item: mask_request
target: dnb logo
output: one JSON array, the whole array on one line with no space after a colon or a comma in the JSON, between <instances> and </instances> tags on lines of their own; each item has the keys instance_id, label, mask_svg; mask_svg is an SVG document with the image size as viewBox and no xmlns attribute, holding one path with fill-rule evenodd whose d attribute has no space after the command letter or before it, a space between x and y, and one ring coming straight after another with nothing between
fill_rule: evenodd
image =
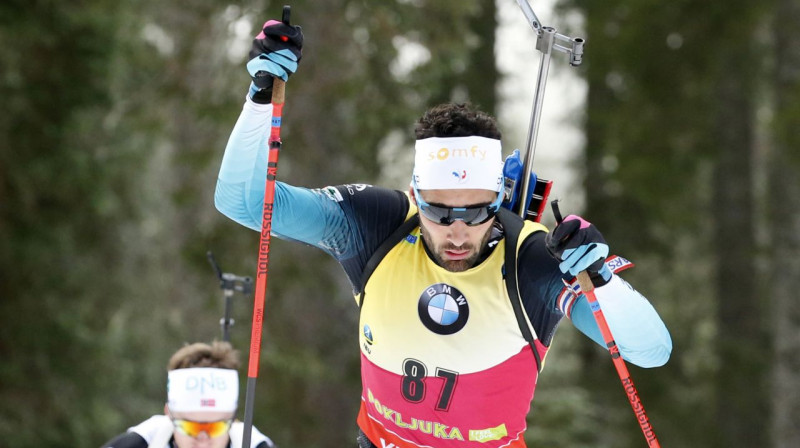
<instances>
[{"instance_id":1,"label":"dnb logo","mask_svg":"<svg viewBox=\"0 0 800 448\"><path fill-rule=\"evenodd\" d=\"M466 299L460 291L454 287L443 283L439 283L430 286L423 291L418 302L418 314L425 327L437 334L444 335L454 334L462 329L467 322L469 315L469 307Z\"/></svg>"}]
</instances>

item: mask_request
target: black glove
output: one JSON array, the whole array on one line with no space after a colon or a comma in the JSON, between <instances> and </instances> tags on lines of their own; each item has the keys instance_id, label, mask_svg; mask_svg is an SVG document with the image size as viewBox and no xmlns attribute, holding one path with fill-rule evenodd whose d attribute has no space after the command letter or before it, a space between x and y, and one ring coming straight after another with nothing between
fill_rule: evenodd
<instances>
[{"instance_id":1,"label":"black glove","mask_svg":"<svg viewBox=\"0 0 800 448\"><path fill-rule=\"evenodd\" d=\"M294 26L275 20L269 20L264 25L261 32L254 38L249 55L250 59L246 65L252 79L249 95L254 102L265 104L270 103L274 77L280 78L284 81L288 81L289 76L296 71L302 54L303 36L301 26Z\"/></svg>"},{"instance_id":2,"label":"black glove","mask_svg":"<svg viewBox=\"0 0 800 448\"><path fill-rule=\"evenodd\" d=\"M611 270L604 264L609 252L609 248L602 235L596 227L584 219L574 215L570 215L557 225L553 231L545 236L546 247L553 257L560 261L559 267L562 273L568 273L575 277L580 271L586 271L590 276L595 287L604 286L611 278Z\"/></svg>"}]
</instances>

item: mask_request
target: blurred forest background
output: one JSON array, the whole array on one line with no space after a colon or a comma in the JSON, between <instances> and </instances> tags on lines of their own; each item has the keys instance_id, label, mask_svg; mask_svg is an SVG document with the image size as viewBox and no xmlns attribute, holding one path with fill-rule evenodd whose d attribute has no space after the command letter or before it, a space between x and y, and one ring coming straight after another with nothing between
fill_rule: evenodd
<instances>
[{"instance_id":1,"label":"blurred forest background","mask_svg":"<svg viewBox=\"0 0 800 448\"><path fill-rule=\"evenodd\" d=\"M213 207L213 192L224 147L250 83L244 65L252 37L266 18L279 18L283 1L5 0L0 5L0 445L11 447L93 447L163 409L166 360L183 343L220 338L223 295L205 253L211 249L225 272L253 276L259 235L224 218ZM585 62L576 71L589 88L577 125L584 133L584 151L572 161L587 207L578 211L597 224L615 252L638 263L626 277L651 299L671 330L675 348L669 364L659 369L630 368L659 440L667 447L799 447L800 439L800 301L796 296L800 267L800 0L731 1L567 0L542 23L587 39ZM288 84L279 179L313 187L352 182L382 183L404 188L387 163L411 145L413 122L426 107L448 100L468 100L497 114L497 85L504 76L495 65L497 5L511 0L300 0L291 2L293 22L303 26L306 42L300 69ZM308 247L275 240L272 249L261 372L258 381L255 424L283 447L353 447L359 392L356 308L343 272L332 259ZM562 324L534 400L527 437L530 447L641 447L645 444L607 353ZM232 337L246 367L253 296L236 296ZM529 96L536 73L519 89ZM549 150L558 152L558 142L539 142ZM513 45L533 45L532 33ZM557 52L553 66L567 65ZM524 142L506 141L506 151Z\"/></svg>"}]
</instances>

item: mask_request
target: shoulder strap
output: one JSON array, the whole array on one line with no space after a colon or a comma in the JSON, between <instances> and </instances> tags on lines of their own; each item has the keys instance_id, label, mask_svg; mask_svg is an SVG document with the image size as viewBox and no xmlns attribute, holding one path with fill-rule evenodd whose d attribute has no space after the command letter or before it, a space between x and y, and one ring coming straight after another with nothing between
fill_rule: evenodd
<instances>
[{"instance_id":1,"label":"shoulder strap","mask_svg":"<svg viewBox=\"0 0 800 448\"><path fill-rule=\"evenodd\" d=\"M360 286L359 309L363 304L366 284L374 271L391 249L401 241L415 228L419 225L419 218L418 214L414 214L390 234L381 244L368 261L365 266L361 276Z\"/></svg>"},{"instance_id":2,"label":"shoulder strap","mask_svg":"<svg viewBox=\"0 0 800 448\"><path fill-rule=\"evenodd\" d=\"M505 258L504 271L506 288L521 332L526 341L530 344L535 358L538 372L541 372L542 365L540 356L535 344L535 340L531 332L525 317L518 286L518 245L519 237L524 225L524 221L518 216L506 209L502 208L498 211L497 216L504 229L505 249Z\"/></svg>"}]
</instances>

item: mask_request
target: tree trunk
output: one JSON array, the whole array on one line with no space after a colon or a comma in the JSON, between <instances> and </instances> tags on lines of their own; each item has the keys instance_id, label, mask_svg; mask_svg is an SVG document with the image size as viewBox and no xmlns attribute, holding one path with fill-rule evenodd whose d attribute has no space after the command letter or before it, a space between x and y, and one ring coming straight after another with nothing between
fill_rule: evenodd
<instances>
[{"instance_id":1,"label":"tree trunk","mask_svg":"<svg viewBox=\"0 0 800 448\"><path fill-rule=\"evenodd\" d=\"M719 56L717 76L717 111L715 117L715 130L718 154L713 182L714 250L717 270L716 287L718 297L717 332L717 351L720 363L716 388L716 414L718 429L717 445L721 447L746 446L766 446L765 362L764 337L761 328L762 310L756 290L754 206L752 197L754 124L754 77L751 71L755 61L747 47L749 40L745 37L743 46L726 45Z\"/></svg>"},{"instance_id":2,"label":"tree trunk","mask_svg":"<svg viewBox=\"0 0 800 448\"><path fill-rule=\"evenodd\" d=\"M800 118L800 26L800 0L779 0L774 24L776 52L776 67L775 94L776 102L774 140L769 168L769 189L770 229L773 240L771 256L772 292L770 296L773 321L774 366L772 376L772 422L773 443L775 447L784 448L800 446L800 426L797 422L800 411L800 317L800 301L797 296L797 285L800 281L800 168L800 136L796 126Z\"/></svg>"},{"instance_id":3,"label":"tree trunk","mask_svg":"<svg viewBox=\"0 0 800 448\"><path fill-rule=\"evenodd\" d=\"M494 0L479 0L478 14L470 18L469 23L470 30L478 37L476 44L471 49L469 59L469 69L463 79L470 101L484 111L493 115L497 114L497 86L499 79L499 72L497 68L494 48L496 40L495 35L497 24L497 10Z\"/></svg>"}]
</instances>

